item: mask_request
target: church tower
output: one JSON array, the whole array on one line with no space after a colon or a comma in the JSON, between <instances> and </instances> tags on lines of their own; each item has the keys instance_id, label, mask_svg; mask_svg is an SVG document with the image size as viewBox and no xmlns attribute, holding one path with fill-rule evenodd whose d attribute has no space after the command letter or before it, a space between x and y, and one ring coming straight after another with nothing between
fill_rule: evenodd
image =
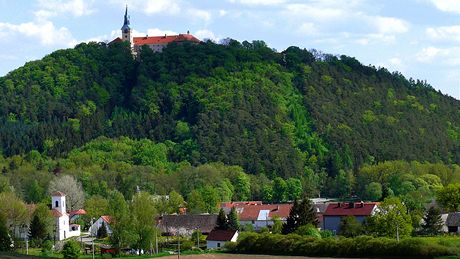
<instances>
[{"instance_id":1,"label":"church tower","mask_svg":"<svg viewBox=\"0 0 460 259\"><path fill-rule=\"evenodd\" d=\"M124 18L124 23L121 29L122 33L122 40L125 41L131 42L131 34L132 30L130 27L130 23L128 13L128 7L126 4L126 8Z\"/></svg>"},{"instance_id":2,"label":"church tower","mask_svg":"<svg viewBox=\"0 0 460 259\"><path fill-rule=\"evenodd\" d=\"M56 210L62 214L66 214L66 213L65 194L61 192L57 191L52 193L52 209Z\"/></svg>"}]
</instances>

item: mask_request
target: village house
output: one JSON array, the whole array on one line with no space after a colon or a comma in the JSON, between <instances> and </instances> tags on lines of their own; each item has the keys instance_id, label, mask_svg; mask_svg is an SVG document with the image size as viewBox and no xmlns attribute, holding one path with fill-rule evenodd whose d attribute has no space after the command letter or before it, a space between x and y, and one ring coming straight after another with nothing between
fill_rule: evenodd
<instances>
[{"instance_id":1,"label":"village house","mask_svg":"<svg viewBox=\"0 0 460 259\"><path fill-rule=\"evenodd\" d=\"M211 231L207 237L206 242L207 240L207 249L219 249L224 247L226 243L231 242L236 242L239 234L237 230L220 230L216 229Z\"/></svg>"},{"instance_id":2,"label":"village house","mask_svg":"<svg viewBox=\"0 0 460 259\"><path fill-rule=\"evenodd\" d=\"M70 221L69 215L66 210L66 201L65 194L61 192L57 191L52 193L52 214L55 219L55 228L54 228L56 240L63 240L71 237L80 236L81 232L80 225L76 224L71 224Z\"/></svg>"},{"instance_id":3,"label":"village house","mask_svg":"<svg viewBox=\"0 0 460 259\"><path fill-rule=\"evenodd\" d=\"M109 216L105 215L100 217L90 226L89 231L91 236L97 236L97 234L99 230L103 225L106 227L108 237L109 236L111 236L112 232L112 230L110 225L111 221L111 217Z\"/></svg>"},{"instance_id":4,"label":"village house","mask_svg":"<svg viewBox=\"0 0 460 259\"><path fill-rule=\"evenodd\" d=\"M165 47L169 44L174 43L178 43L178 44L186 42L196 43L200 43L201 41L187 31L187 33L185 34L171 35L153 36L133 37L132 33L132 29L130 26L130 18L128 14L128 7L126 6L124 18L124 23L121 29L122 33L122 38L118 37L110 43L121 42L129 42L135 54L139 52L143 46L149 47L152 51L157 52L162 52Z\"/></svg>"},{"instance_id":5,"label":"village house","mask_svg":"<svg viewBox=\"0 0 460 259\"><path fill-rule=\"evenodd\" d=\"M217 215L207 214L190 215L164 215L158 218L158 222L157 227L161 230L162 235L167 236L171 236L180 235L189 236L195 231L199 231L205 235L209 234L216 226L217 219Z\"/></svg>"},{"instance_id":6,"label":"village house","mask_svg":"<svg viewBox=\"0 0 460 259\"><path fill-rule=\"evenodd\" d=\"M343 217L352 216L356 218L358 222L362 223L366 218L373 215L376 211L378 203L374 202L357 202L359 203L351 202L339 202L337 203L332 203L328 204L327 208L323 215L323 224L322 228L325 230L330 230L336 234L340 234L340 225Z\"/></svg>"},{"instance_id":7,"label":"village house","mask_svg":"<svg viewBox=\"0 0 460 259\"><path fill-rule=\"evenodd\" d=\"M453 212L448 214L447 218L445 223L447 227L448 233L460 233L460 212Z\"/></svg>"}]
</instances>

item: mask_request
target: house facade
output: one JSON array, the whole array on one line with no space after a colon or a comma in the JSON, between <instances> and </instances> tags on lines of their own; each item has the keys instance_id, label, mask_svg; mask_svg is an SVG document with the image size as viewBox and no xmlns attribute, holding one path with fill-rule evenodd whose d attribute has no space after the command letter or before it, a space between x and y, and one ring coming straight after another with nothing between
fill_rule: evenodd
<instances>
[{"instance_id":1,"label":"house facade","mask_svg":"<svg viewBox=\"0 0 460 259\"><path fill-rule=\"evenodd\" d=\"M447 227L448 233L460 233L460 212L452 212L447 215L446 223L445 223Z\"/></svg>"},{"instance_id":2,"label":"house facade","mask_svg":"<svg viewBox=\"0 0 460 259\"><path fill-rule=\"evenodd\" d=\"M231 242L236 242L239 234L237 230L212 230L209 234L206 240L207 242L207 249L220 249L224 247L226 243Z\"/></svg>"},{"instance_id":3,"label":"house facade","mask_svg":"<svg viewBox=\"0 0 460 259\"><path fill-rule=\"evenodd\" d=\"M69 215L66 210L66 201L65 194L61 192L57 191L57 192L52 193L52 214L55 219L55 228L54 228L56 240L63 240L71 237L80 236L81 232L80 225L76 224L71 224L70 221Z\"/></svg>"},{"instance_id":4,"label":"house facade","mask_svg":"<svg viewBox=\"0 0 460 259\"><path fill-rule=\"evenodd\" d=\"M374 214L376 211L378 203L374 202L357 202L359 203L351 202L340 202L336 203L329 203L323 215L323 222L322 229L331 231L336 234L340 234L340 225L343 217L352 216L356 218L358 222L363 223L366 218Z\"/></svg>"},{"instance_id":5,"label":"house facade","mask_svg":"<svg viewBox=\"0 0 460 259\"><path fill-rule=\"evenodd\" d=\"M97 233L100 227L101 228L104 224L105 226L107 231L107 235L109 236L112 234L112 230L110 225L111 221L111 217L106 215L100 217L90 226L89 231L91 236L97 236Z\"/></svg>"}]
</instances>

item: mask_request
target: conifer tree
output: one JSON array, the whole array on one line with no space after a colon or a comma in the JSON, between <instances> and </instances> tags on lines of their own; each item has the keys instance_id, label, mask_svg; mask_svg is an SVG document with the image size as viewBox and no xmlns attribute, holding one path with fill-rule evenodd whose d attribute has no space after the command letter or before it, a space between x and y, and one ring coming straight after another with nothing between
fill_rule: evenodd
<instances>
[{"instance_id":1,"label":"conifer tree","mask_svg":"<svg viewBox=\"0 0 460 259\"><path fill-rule=\"evenodd\" d=\"M8 230L5 216L1 213L0 214L0 251L6 251L11 250L11 246L12 242L11 237Z\"/></svg>"},{"instance_id":2,"label":"conifer tree","mask_svg":"<svg viewBox=\"0 0 460 259\"><path fill-rule=\"evenodd\" d=\"M99 238L103 238L107 237L107 228L105 222L104 223L103 221L101 226L97 231L97 237Z\"/></svg>"},{"instance_id":3,"label":"conifer tree","mask_svg":"<svg viewBox=\"0 0 460 259\"><path fill-rule=\"evenodd\" d=\"M283 229L282 233L287 234L292 233L301 226L304 226L310 224L314 226L318 226L318 220L312 203L307 197L299 203L295 199L293 206L287 219L287 223L283 225Z\"/></svg>"},{"instance_id":4,"label":"conifer tree","mask_svg":"<svg viewBox=\"0 0 460 259\"><path fill-rule=\"evenodd\" d=\"M228 225L229 229L234 230L239 230L240 226L239 219L235 208L233 207L228 215Z\"/></svg>"},{"instance_id":5,"label":"conifer tree","mask_svg":"<svg viewBox=\"0 0 460 259\"><path fill-rule=\"evenodd\" d=\"M216 229L224 230L228 229L228 225L227 218L223 209L221 208L218 215L216 223Z\"/></svg>"},{"instance_id":6,"label":"conifer tree","mask_svg":"<svg viewBox=\"0 0 460 259\"><path fill-rule=\"evenodd\" d=\"M443 223L441 216L440 210L439 209L434 207L430 207L423 218L424 223L422 225L422 233L426 235L436 235L440 233L442 229Z\"/></svg>"}]
</instances>

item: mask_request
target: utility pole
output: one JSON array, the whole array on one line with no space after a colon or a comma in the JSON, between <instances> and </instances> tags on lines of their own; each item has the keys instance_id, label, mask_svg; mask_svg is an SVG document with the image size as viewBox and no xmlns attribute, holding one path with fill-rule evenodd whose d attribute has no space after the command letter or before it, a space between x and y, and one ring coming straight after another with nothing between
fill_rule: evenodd
<instances>
[{"instance_id":1,"label":"utility pole","mask_svg":"<svg viewBox=\"0 0 460 259\"><path fill-rule=\"evenodd\" d=\"M95 258L94 243L94 238L92 232L93 234L93 228L92 230L93 222L94 218L91 218L91 226L90 235L92 242L92 257L93 259Z\"/></svg>"}]
</instances>

